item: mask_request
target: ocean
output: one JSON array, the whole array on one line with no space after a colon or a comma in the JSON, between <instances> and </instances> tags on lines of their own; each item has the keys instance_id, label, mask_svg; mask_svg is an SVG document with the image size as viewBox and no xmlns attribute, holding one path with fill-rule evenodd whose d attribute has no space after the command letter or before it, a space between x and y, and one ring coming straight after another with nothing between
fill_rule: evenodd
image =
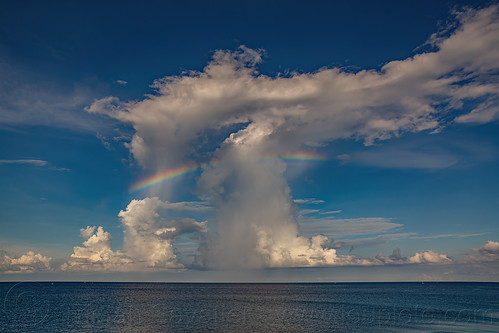
<instances>
[{"instance_id":1,"label":"ocean","mask_svg":"<svg viewBox=\"0 0 499 333\"><path fill-rule=\"evenodd\" d=\"M25 282L15 283L0 283L0 332L7 332L499 332L499 283L304 283L276 284L176 283L141 283Z\"/></svg>"}]
</instances>

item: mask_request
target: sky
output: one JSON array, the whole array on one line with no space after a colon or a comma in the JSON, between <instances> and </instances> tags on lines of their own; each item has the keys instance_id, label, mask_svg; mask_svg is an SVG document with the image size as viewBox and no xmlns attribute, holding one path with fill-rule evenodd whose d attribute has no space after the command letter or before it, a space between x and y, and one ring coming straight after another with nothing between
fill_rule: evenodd
<instances>
[{"instance_id":1,"label":"sky","mask_svg":"<svg viewBox=\"0 0 499 333\"><path fill-rule=\"evenodd\" d=\"M68 2L17 1L3 4L0 16L0 280L263 282L416 281L499 281L499 4L488 1L333 1L257 1L241 3L228 1Z\"/></svg>"}]
</instances>

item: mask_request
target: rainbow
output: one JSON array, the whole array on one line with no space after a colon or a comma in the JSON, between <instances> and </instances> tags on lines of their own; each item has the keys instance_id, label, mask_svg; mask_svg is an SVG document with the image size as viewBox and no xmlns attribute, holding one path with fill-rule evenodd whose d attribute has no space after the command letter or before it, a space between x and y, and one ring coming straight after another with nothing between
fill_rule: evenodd
<instances>
[{"instance_id":1,"label":"rainbow","mask_svg":"<svg viewBox=\"0 0 499 333\"><path fill-rule=\"evenodd\" d=\"M197 171L219 167L225 163L216 162L216 163L197 165L190 164L159 172L142 180L140 180L133 184L129 189L129 193L140 191L149 188L166 181L175 179L180 177ZM324 161L327 159L322 156L311 152L301 151L283 155L260 158L258 161L282 160L288 162L313 162Z\"/></svg>"},{"instance_id":2,"label":"rainbow","mask_svg":"<svg viewBox=\"0 0 499 333\"><path fill-rule=\"evenodd\" d=\"M153 186L168 180L174 179L196 171L200 168L197 166L190 165L186 165L182 166L157 173L145 179L139 181L132 185L129 190L130 193L146 189Z\"/></svg>"},{"instance_id":3,"label":"rainbow","mask_svg":"<svg viewBox=\"0 0 499 333\"><path fill-rule=\"evenodd\" d=\"M285 161L296 161L311 162L315 162L324 161L327 159L323 156L312 152L302 151L297 151L299 152L289 153L291 154L280 155L279 158Z\"/></svg>"}]
</instances>

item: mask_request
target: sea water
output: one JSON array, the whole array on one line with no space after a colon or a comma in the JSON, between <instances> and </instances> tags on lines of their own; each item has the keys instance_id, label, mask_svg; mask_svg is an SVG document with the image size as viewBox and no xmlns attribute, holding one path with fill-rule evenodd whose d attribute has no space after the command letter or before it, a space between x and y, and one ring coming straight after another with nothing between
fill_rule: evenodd
<instances>
[{"instance_id":1,"label":"sea water","mask_svg":"<svg viewBox=\"0 0 499 333\"><path fill-rule=\"evenodd\" d=\"M273 284L159 283L113 283L14 282L0 284L0 332L7 332L429 332L499 332L499 283L330 283Z\"/></svg>"}]
</instances>

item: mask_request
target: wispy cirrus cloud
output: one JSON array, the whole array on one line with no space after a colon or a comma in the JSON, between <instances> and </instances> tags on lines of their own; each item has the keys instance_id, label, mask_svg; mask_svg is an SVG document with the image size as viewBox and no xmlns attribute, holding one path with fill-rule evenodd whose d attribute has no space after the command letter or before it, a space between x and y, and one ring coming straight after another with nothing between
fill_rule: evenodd
<instances>
[{"instance_id":1,"label":"wispy cirrus cloud","mask_svg":"<svg viewBox=\"0 0 499 333\"><path fill-rule=\"evenodd\" d=\"M440 170L455 167L468 167L482 161L486 161L494 158L497 154L498 148L489 142L473 142L465 141L455 134L444 136L440 134L435 134L430 136L420 136L406 140L402 139L382 145L372 146L360 148L359 150L338 155L336 158L346 165L352 164L382 168L397 169Z\"/></svg>"},{"instance_id":2,"label":"wispy cirrus cloud","mask_svg":"<svg viewBox=\"0 0 499 333\"><path fill-rule=\"evenodd\" d=\"M49 162L44 160L34 159L17 159L13 160L0 160L0 164L28 164L38 166L45 166L49 164Z\"/></svg>"},{"instance_id":3,"label":"wispy cirrus cloud","mask_svg":"<svg viewBox=\"0 0 499 333\"><path fill-rule=\"evenodd\" d=\"M412 232L413 233L406 233L384 234L372 237L351 238L345 239L340 238L336 240L333 244L335 248L348 248L351 252L355 249L377 247L381 245L386 245L391 241L405 239L430 239L453 238L463 238L474 237L484 235L483 233L463 234L446 234L430 235L420 236L416 233Z\"/></svg>"},{"instance_id":4,"label":"wispy cirrus cloud","mask_svg":"<svg viewBox=\"0 0 499 333\"><path fill-rule=\"evenodd\" d=\"M373 237L366 237L351 239L339 239L335 241L334 246L337 248L348 248L351 252L355 249L364 248L369 248L384 245L391 241L396 240L409 238L411 236L415 235L415 233L397 233L395 234L384 234Z\"/></svg>"},{"instance_id":5,"label":"wispy cirrus cloud","mask_svg":"<svg viewBox=\"0 0 499 333\"><path fill-rule=\"evenodd\" d=\"M339 214L343 212L343 210L334 210L330 211L320 211L319 214L324 215L335 214Z\"/></svg>"},{"instance_id":6,"label":"wispy cirrus cloud","mask_svg":"<svg viewBox=\"0 0 499 333\"><path fill-rule=\"evenodd\" d=\"M301 211L300 209L300 214L303 215L305 215L312 214L320 212L320 210L316 209L302 209Z\"/></svg>"},{"instance_id":7,"label":"wispy cirrus cloud","mask_svg":"<svg viewBox=\"0 0 499 333\"><path fill-rule=\"evenodd\" d=\"M323 200L312 198L306 198L304 199L294 199L293 201L298 204L320 204L326 202Z\"/></svg>"},{"instance_id":8,"label":"wispy cirrus cloud","mask_svg":"<svg viewBox=\"0 0 499 333\"><path fill-rule=\"evenodd\" d=\"M40 75L35 71L4 57L4 54L0 54L0 129L16 131L24 126L44 126L70 129L74 131L96 132L94 131L107 132L117 123L109 118L97 117L84 111L84 107L90 103L99 92L107 89L102 83L77 81L61 83Z\"/></svg>"},{"instance_id":9,"label":"wispy cirrus cloud","mask_svg":"<svg viewBox=\"0 0 499 333\"><path fill-rule=\"evenodd\" d=\"M348 154L339 155L338 158L345 163L351 163L384 168L417 169L438 169L447 168L452 166L459 162L459 156L448 153L446 154L415 151L396 149L380 149L376 151L365 151Z\"/></svg>"},{"instance_id":10,"label":"wispy cirrus cloud","mask_svg":"<svg viewBox=\"0 0 499 333\"><path fill-rule=\"evenodd\" d=\"M210 203L202 201L194 201L174 202L170 202L166 201L163 205L163 208L172 210L187 211L204 211L213 209L213 208L210 204Z\"/></svg>"},{"instance_id":11,"label":"wispy cirrus cloud","mask_svg":"<svg viewBox=\"0 0 499 333\"><path fill-rule=\"evenodd\" d=\"M443 234L433 235L417 236L413 236L410 238L415 239L431 239L450 238L465 238L470 237L481 236L485 234L486 233L473 233L469 234Z\"/></svg>"},{"instance_id":12,"label":"wispy cirrus cloud","mask_svg":"<svg viewBox=\"0 0 499 333\"><path fill-rule=\"evenodd\" d=\"M66 168L53 166L52 164L47 161L43 160L35 159L15 159L11 160L0 160L0 165L3 164L22 164L35 166L40 167L47 167L52 170L61 171L70 171L70 169Z\"/></svg>"},{"instance_id":13,"label":"wispy cirrus cloud","mask_svg":"<svg viewBox=\"0 0 499 333\"><path fill-rule=\"evenodd\" d=\"M403 227L403 224L392 222L392 219L380 217L362 217L360 218L354 218L340 219L326 218L322 219L308 218L300 223L300 229L303 233L308 235L315 234L322 234L334 237L374 234L384 233L391 230Z\"/></svg>"}]
</instances>

